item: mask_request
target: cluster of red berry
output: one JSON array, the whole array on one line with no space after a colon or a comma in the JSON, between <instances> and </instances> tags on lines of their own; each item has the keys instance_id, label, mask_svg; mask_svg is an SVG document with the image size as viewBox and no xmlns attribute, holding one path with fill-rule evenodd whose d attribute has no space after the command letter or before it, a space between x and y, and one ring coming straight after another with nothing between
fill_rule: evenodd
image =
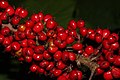
<instances>
[{"instance_id":1,"label":"cluster of red berry","mask_svg":"<svg viewBox=\"0 0 120 80\"><path fill-rule=\"evenodd\" d=\"M59 25L55 20L52 15L48 14L45 15L41 12L34 14L27 20L24 23L20 24L21 19L27 17L28 13L29 12L21 7L19 7L15 9L5 0L1 0L0 3L0 9L3 9L0 13L0 27L1 25L0 34L0 42L4 47L6 52L10 52L12 56L13 56L17 57L19 61L26 62L30 64L31 64L30 69L31 72L42 74L49 76L58 80L82 80L84 75L80 69L78 68L82 66L79 64L82 64L88 67L91 71L91 75L89 79L90 80L91 80L94 73L97 76L103 75L104 80L120 79L120 48L119 35L115 33L111 33L109 29L104 29L98 28L94 30L89 28L85 28L85 22L82 20L78 20L77 22L74 20L70 20L68 24L66 29ZM93 44L87 44L87 42L91 42L92 43L92 41L96 43ZM4 21L8 21L8 24L4 24L3 20ZM17 26L17 28L16 29L12 26Z\"/></svg>"}]
</instances>

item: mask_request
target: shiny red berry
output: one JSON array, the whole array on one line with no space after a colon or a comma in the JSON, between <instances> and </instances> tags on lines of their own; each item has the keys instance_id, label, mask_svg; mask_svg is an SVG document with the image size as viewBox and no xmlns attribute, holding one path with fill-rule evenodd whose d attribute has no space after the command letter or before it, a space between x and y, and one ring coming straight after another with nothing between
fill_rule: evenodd
<instances>
[{"instance_id":1,"label":"shiny red berry","mask_svg":"<svg viewBox=\"0 0 120 80\"><path fill-rule=\"evenodd\" d=\"M15 12L13 7L12 6L8 6L10 7L7 7L5 11L7 12L9 16L13 15L14 13Z\"/></svg>"},{"instance_id":2,"label":"shiny red berry","mask_svg":"<svg viewBox=\"0 0 120 80\"><path fill-rule=\"evenodd\" d=\"M113 78L111 71L106 71L108 72L104 72L103 76L105 80L112 80Z\"/></svg>"},{"instance_id":3,"label":"shiny red berry","mask_svg":"<svg viewBox=\"0 0 120 80\"><path fill-rule=\"evenodd\" d=\"M9 5L9 3L7 1L3 0L1 0L0 3L0 8L3 8L4 9L8 7Z\"/></svg>"},{"instance_id":4,"label":"shiny red berry","mask_svg":"<svg viewBox=\"0 0 120 80\"><path fill-rule=\"evenodd\" d=\"M20 48L20 44L17 42L13 42L11 45L12 49L16 51L18 51Z\"/></svg>"},{"instance_id":5,"label":"shiny red berry","mask_svg":"<svg viewBox=\"0 0 120 80\"><path fill-rule=\"evenodd\" d=\"M35 61L39 61L43 60L43 55L41 54L35 54L34 52L33 57L33 58Z\"/></svg>"},{"instance_id":6,"label":"shiny red berry","mask_svg":"<svg viewBox=\"0 0 120 80\"><path fill-rule=\"evenodd\" d=\"M120 66L120 56L117 56L115 59L114 63L116 66Z\"/></svg>"},{"instance_id":7,"label":"shiny red berry","mask_svg":"<svg viewBox=\"0 0 120 80\"><path fill-rule=\"evenodd\" d=\"M42 21L44 17L44 16L43 12L39 12L38 14L39 18L39 21Z\"/></svg>"},{"instance_id":8,"label":"shiny red berry","mask_svg":"<svg viewBox=\"0 0 120 80\"><path fill-rule=\"evenodd\" d=\"M43 19L45 23L46 22L48 21L48 20L53 18L51 14L46 14Z\"/></svg>"},{"instance_id":9,"label":"shiny red berry","mask_svg":"<svg viewBox=\"0 0 120 80\"><path fill-rule=\"evenodd\" d=\"M31 16L31 20L34 22L38 22L39 20L39 15L38 14L34 14Z\"/></svg>"},{"instance_id":10,"label":"shiny red berry","mask_svg":"<svg viewBox=\"0 0 120 80\"><path fill-rule=\"evenodd\" d=\"M78 75L77 70L72 70L69 74L69 79L72 80L77 80L78 79Z\"/></svg>"},{"instance_id":11,"label":"shiny red berry","mask_svg":"<svg viewBox=\"0 0 120 80\"><path fill-rule=\"evenodd\" d=\"M110 36L110 31L108 29L104 29L102 32L103 34L103 38L108 38L109 34Z\"/></svg>"},{"instance_id":12,"label":"shiny red berry","mask_svg":"<svg viewBox=\"0 0 120 80\"><path fill-rule=\"evenodd\" d=\"M59 76L62 72L62 70L57 69L53 72L54 76Z\"/></svg>"},{"instance_id":13,"label":"shiny red berry","mask_svg":"<svg viewBox=\"0 0 120 80\"><path fill-rule=\"evenodd\" d=\"M75 50L79 50L83 48L83 45L80 43L76 43L71 47Z\"/></svg>"},{"instance_id":14,"label":"shiny red berry","mask_svg":"<svg viewBox=\"0 0 120 80\"><path fill-rule=\"evenodd\" d=\"M85 24L84 20L78 20L77 23L77 27L80 28L85 26Z\"/></svg>"},{"instance_id":15,"label":"shiny red berry","mask_svg":"<svg viewBox=\"0 0 120 80\"><path fill-rule=\"evenodd\" d=\"M48 29L52 29L56 28L57 24L54 20L49 20L51 19L47 20L46 25L46 26Z\"/></svg>"},{"instance_id":16,"label":"shiny red berry","mask_svg":"<svg viewBox=\"0 0 120 80\"><path fill-rule=\"evenodd\" d=\"M94 52L94 48L92 46L88 46L85 48L85 52L89 55L93 53Z\"/></svg>"},{"instance_id":17,"label":"shiny red berry","mask_svg":"<svg viewBox=\"0 0 120 80\"><path fill-rule=\"evenodd\" d=\"M28 11L24 9L21 9L19 13L19 15L21 18L25 18L28 14Z\"/></svg>"},{"instance_id":18,"label":"shiny red berry","mask_svg":"<svg viewBox=\"0 0 120 80\"><path fill-rule=\"evenodd\" d=\"M75 21L74 20L70 20L69 22L69 26L73 29L76 29L77 27L77 25Z\"/></svg>"},{"instance_id":19,"label":"shiny red berry","mask_svg":"<svg viewBox=\"0 0 120 80\"><path fill-rule=\"evenodd\" d=\"M71 61L75 61L76 60L76 56L75 53L71 52L69 52L69 60Z\"/></svg>"},{"instance_id":20,"label":"shiny red berry","mask_svg":"<svg viewBox=\"0 0 120 80\"><path fill-rule=\"evenodd\" d=\"M114 78L120 78L120 68L114 67L113 67L111 71Z\"/></svg>"},{"instance_id":21,"label":"shiny red berry","mask_svg":"<svg viewBox=\"0 0 120 80\"><path fill-rule=\"evenodd\" d=\"M1 33L0 35L0 43L1 43L4 41L4 37Z\"/></svg>"},{"instance_id":22,"label":"shiny red berry","mask_svg":"<svg viewBox=\"0 0 120 80\"><path fill-rule=\"evenodd\" d=\"M69 80L64 76L62 75L58 77L57 80Z\"/></svg>"},{"instance_id":23,"label":"shiny red berry","mask_svg":"<svg viewBox=\"0 0 120 80\"><path fill-rule=\"evenodd\" d=\"M44 26L42 22L40 22L36 23L33 27L33 31L36 33L37 33L43 30Z\"/></svg>"},{"instance_id":24,"label":"shiny red berry","mask_svg":"<svg viewBox=\"0 0 120 80\"><path fill-rule=\"evenodd\" d=\"M22 11L22 7L17 7L15 11L15 15L18 15L18 17L21 9Z\"/></svg>"},{"instance_id":25,"label":"shiny red berry","mask_svg":"<svg viewBox=\"0 0 120 80\"><path fill-rule=\"evenodd\" d=\"M9 34L10 34L10 30L7 26L3 28L2 27L1 34L5 36Z\"/></svg>"},{"instance_id":26,"label":"shiny red berry","mask_svg":"<svg viewBox=\"0 0 120 80\"><path fill-rule=\"evenodd\" d=\"M13 25L18 25L19 21L20 23L21 18L17 16L13 16L15 17L12 17L11 22Z\"/></svg>"},{"instance_id":27,"label":"shiny red berry","mask_svg":"<svg viewBox=\"0 0 120 80\"><path fill-rule=\"evenodd\" d=\"M83 27L81 28L80 29L80 34L85 37L87 34L87 28Z\"/></svg>"},{"instance_id":28,"label":"shiny red berry","mask_svg":"<svg viewBox=\"0 0 120 80\"><path fill-rule=\"evenodd\" d=\"M32 72L36 72L38 67L36 64L32 64L30 67L30 71Z\"/></svg>"}]
</instances>

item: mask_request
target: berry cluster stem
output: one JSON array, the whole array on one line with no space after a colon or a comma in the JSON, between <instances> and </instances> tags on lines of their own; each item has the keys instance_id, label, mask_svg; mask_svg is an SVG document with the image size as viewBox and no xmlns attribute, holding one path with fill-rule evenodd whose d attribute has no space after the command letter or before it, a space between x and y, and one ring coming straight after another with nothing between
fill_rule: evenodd
<instances>
[{"instance_id":1,"label":"berry cluster stem","mask_svg":"<svg viewBox=\"0 0 120 80\"><path fill-rule=\"evenodd\" d=\"M92 61L91 60L89 57L85 57L81 55L77 55L77 61L76 59L77 64L81 63L82 64L86 66L90 69L91 73L90 78L89 76L89 80L92 80L92 78L97 67L98 69L99 66L96 62ZM78 66L79 66L80 65L78 65Z\"/></svg>"}]
</instances>

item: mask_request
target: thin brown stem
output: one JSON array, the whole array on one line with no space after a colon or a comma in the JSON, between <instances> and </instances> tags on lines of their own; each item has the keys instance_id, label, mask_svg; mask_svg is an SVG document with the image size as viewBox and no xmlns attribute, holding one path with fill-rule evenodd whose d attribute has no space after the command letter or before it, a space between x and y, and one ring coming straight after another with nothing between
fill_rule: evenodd
<instances>
[{"instance_id":1,"label":"thin brown stem","mask_svg":"<svg viewBox=\"0 0 120 80\"><path fill-rule=\"evenodd\" d=\"M16 32L17 30L18 29L14 29L12 25L9 23L7 24L2 24L2 28L7 27L13 32Z\"/></svg>"}]
</instances>

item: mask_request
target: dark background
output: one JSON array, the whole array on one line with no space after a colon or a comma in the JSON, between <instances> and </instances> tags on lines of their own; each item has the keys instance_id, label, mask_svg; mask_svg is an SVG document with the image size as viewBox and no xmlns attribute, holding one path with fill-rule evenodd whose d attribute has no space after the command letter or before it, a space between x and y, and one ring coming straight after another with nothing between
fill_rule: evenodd
<instances>
[{"instance_id":1,"label":"dark background","mask_svg":"<svg viewBox=\"0 0 120 80\"><path fill-rule=\"evenodd\" d=\"M118 32L120 29L120 8L119 3L120 5L120 0L8 0L10 4L15 6L16 7L21 6L28 10L29 11L29 15L27 16L31 16L34 13L38 13L39 11L43 11L44 14L52 14L55 18L55 19L58 23L64 27L66 27L69 20L74 19L76 20L81 19L85 20L86 24L87 27L94 28L100 27L103 28L109 28L110 30ZM12 57L7 53L1 52L4 50L2 49L1 48L0 57L0 80L47 80L49 79L45 79L44 76L40 79L37 78L39 77L32 73L31 74L30 72L28 76L28 70L29 71L26 65L28 64L23 65L21 64Z\"/></svg>"}]
</instances>

